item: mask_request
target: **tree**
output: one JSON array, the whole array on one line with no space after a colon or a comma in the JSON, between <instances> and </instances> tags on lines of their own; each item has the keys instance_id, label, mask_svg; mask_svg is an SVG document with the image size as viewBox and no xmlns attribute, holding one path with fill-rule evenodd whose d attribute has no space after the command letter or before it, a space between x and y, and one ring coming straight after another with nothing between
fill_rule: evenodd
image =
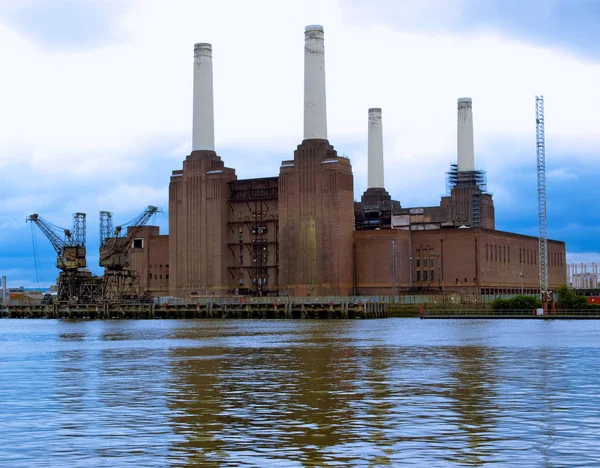
<instances>
[{"instance_id":1,"label":"tree","mask_svg":"<svg viewBox=\"0 0 600 468\"><path fill-rule=\"evenodd\" d=\"M567 288L567 286L561 286L557 291L558 299L557 304L557 308L564 309L585 309L589 308L587 302L586 296L577 295L575 291L571 289Z\"/></svg>"},{"instance_id":2,"label":"tree","mask_svg":"<svg viewBox=\"0 0 600 468\"><path fill-rule=\"evenodd\" d=\"M492 304L493 310L533 310L542 307L541 300L535 296L522 295L518 295L509 299L496 299Z\"/></svg>"}]
</instances>

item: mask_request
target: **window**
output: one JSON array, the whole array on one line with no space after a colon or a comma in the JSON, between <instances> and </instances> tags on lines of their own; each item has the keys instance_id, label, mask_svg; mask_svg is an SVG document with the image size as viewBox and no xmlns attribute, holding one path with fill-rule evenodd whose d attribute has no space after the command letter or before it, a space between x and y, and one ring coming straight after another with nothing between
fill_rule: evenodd
<instances>
[{"instance_id":1,"label":"window","mask_svg":"<svg viewBox=\"0 0 600 468\"><path fill-rule=\"evenodd\" d=\"M419 268L420 266L420 259L417 259L416 262L416 267Z\"/></svg>"},{"instance_id":2,"label":"window","mask_svg":"<svg viewBox=\"0 0 600 468\"><path fill-rule=\"evenodd\" d=\"M430 270L429 277L431 281L434 281L435 277L434 274L434 270Z\"/></svg>"},{"instance_id":3,"label":"window","mask_svg":"<svg viewBox=\"0 0 600 468\"><path fill-rule=\"evenodd\" d=\"M417 281L420 281L421 279L421 271L417 271Z\"/></svg>"},{"instance_id":4,"label":"window","mask_svg":"<svg viewBox=\"0 0 600 468\"><path fill-rule=\"evenodd\" d=\"M489 259L488 254L488 244L486 244L486 261L490 260Z\"/></svg>"},{"instance_id":5,"label":"window","mask_svg":"<svg viewBox=\"0 0 600 468\"><path fill-rule=\"evenodd\" d=\"M141 238L137 238L133 240L133 244L132 248L136 249L137 248L142 249L143 247L143 239Z\"/></svg>"},{"instance_id":6,"label":"window","mask_svg":"<svg viewBox=\"0 0 600 468\"><path fill-rule=\"evenodd\" d=\"M157 279L157 275L155 273L154 277L155 281Z\"/></svg>"},{"instance_id":7,"label":"window","mask_svg":"<svg viewBox=\"0 0 600 468\"><path fill-rule=\"evenodd\" d=\"M166 278L167 279L169 279L169 275L167 273Z\"/></svg>"},{"instance_id":8,"label":"window","mask_svg":"<svg viewBox=\"0 0 600 468\"><path fill-rule=\"evenodd\" d=\"M429 271L425 270L423 272L423 280L426 281L427 281L428 277L428 272Z\"/></svg>"},{"instance_id":9,"label":"window","mask_svg":"<svg viewBox=\"0 0 600 468\"><path fill-rule=\"evenodd\" d=\"M159 279L163 280L162 279L162 275L163 274L159 275Z\"/></svg>"},{"instance_id":10,"label":"window","mask_svg":"<svg viewBox=\"0 0 600 468\"><path fill-rule=\"evenodd\" d=\"M519 248L519 263L522 263L522 248Z\"/></svg>"},{"instance_id":11,"label":"window","mask_svg":"<svg viewBox=\"0 0 600 468\"><path fill-rule=\"evenodd\" d=\"M422 257L421 256L421 249L417 249L416 252L417 259L418 258Z\"/></svg>"},{"instance_id":12,"label":"window","mask_svg":"<svg viewBox=\"0 0 600 468\"><path fill-rule=\"evenodd\" d=\"M510 263L510 245L508 248L508 263Z\"/></svg>"}]
</instances>

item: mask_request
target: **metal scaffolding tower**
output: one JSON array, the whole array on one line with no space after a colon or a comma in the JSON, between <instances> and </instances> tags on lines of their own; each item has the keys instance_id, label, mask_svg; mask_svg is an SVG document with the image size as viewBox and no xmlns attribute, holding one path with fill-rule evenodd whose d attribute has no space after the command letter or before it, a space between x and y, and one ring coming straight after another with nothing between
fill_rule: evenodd
<instances>
[{"instance_id":1,"label":"metal scaffolding tower","mask_svg":"<svg viewBox=\"0 0 600 468\"><path fill-rule=\"evenodd\" d=\"M73 229L72 235L75 244L85 247L86 243L86 214L84 213L78 212L74 214Z\"/></svg>"},{"instance_id":2,"label":"metal scaffolding tower","mask_svg":"<svg viewBox=\"0 0 600 468\"><path fill-rule=\"evenodd\" d=\"M548 292L548 266L547 243L547 226L546 193L546 175L545 152L544 104L544 100L543 96L536 96L536 127L537 149L537 178L538 200L539 234L539 267L540 291L545 313L547 312Z\"/></svg>"},{"instance_id":3,"label":"metal scaffolding tower","mask_svg":"<svg viewBox=\"0 0 600 468\"><path fill-rule=\"evenodd\" d=\"M100 211L100 246L104 245L107 239L111 238L114 234L112 215L112 213L108 211Z\"/></svg>"}]
</instances>

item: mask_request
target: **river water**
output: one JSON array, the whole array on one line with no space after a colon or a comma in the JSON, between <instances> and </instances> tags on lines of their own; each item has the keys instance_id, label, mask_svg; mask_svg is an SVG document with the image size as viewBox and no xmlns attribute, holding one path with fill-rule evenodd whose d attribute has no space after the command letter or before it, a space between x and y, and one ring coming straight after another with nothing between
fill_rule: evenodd
<instances>
[{"instance_id":1,"label":"river water","mask_svg":"<svg viewBox=\"0 0 600 468\"><path fill-rule=\"evenodd\" d=\"M276 321L272 320L118 321L0 320L0 467L33 466L342 466L446 466L497 463L501 466L591 466L600 464L600 321L458 320L387 319L364 321Z\"/></svg>"}]
</instances>

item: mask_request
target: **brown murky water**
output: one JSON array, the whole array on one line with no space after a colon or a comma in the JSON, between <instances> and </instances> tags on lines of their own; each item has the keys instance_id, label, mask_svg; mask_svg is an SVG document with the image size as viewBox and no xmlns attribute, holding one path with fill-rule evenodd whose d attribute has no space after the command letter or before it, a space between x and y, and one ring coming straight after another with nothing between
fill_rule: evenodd
<instances>
[{"instance_id":1,"label":"brown murky water","mask_svg":"<svg viewBox=\"0 0 600 468\"><path fill-rule=\"evenodd\" d=\"M429 467L497 463L501 466L591 466L600 464L600 321L421 321L413 318L369 321L92 321L0 320L0 465L9 467L30 466L387 466L412 465Z\"/></svg>"}]
</instances>

